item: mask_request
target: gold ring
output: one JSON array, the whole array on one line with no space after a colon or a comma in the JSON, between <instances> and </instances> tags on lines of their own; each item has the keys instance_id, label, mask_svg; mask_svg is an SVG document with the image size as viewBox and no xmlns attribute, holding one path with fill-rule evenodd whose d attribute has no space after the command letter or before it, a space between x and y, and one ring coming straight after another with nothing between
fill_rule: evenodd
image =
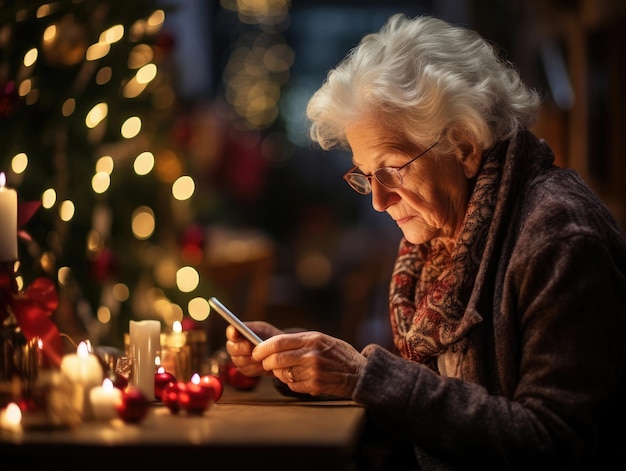
<instances>
[{"instance_id":1,"label":"gold ring","mask_svg":"<svg viewBox=\"0 0 626 471\"><path fill-rule=\"evenodd\" d=\"M289 367L287 370L287 371L286 375L289 382L292 383L295 381L292 369L292 367Z\"/></svg>"}]
</instances>

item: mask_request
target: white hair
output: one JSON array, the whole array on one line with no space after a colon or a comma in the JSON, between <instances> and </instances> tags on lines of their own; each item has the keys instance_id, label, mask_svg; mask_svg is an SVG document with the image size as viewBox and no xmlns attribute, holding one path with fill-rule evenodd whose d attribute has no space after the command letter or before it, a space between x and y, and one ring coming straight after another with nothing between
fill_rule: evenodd
<instances>
[{"instance_id":1,"label":"white hair","mask_svg":"<svg viewBox=\"0 0 626 471\"><path fill-rule=\"evenodd\" d=\"M310 137L325 150L335 146L347 147L345 131L350 124L365 119L372 119L398 139L398 143L426 145L436 141L454 147L464 135L474 139L483 150L512 136L520 129L529 127L536 119L540 102L540 96L524 84L511 64L500 59L491 45L476 32L466 28L454 26L442 20L426 16L409 19L401 13L391 16L378 33L367 34L336 68L330 71L325 81L308 103L307 116L311 122Z\"/></svg>"}]
</instances>

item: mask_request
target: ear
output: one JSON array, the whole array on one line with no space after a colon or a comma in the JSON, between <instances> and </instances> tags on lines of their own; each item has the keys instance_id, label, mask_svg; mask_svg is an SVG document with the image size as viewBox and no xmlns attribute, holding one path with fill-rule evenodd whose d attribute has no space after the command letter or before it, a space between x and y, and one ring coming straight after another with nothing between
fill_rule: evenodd
<instances>
[{"instance_id":1,"label":"ear","mask_svg":"<svg viewBox=\"0 0 626 471\"><path fill-rule=\"evenodd\" d=\"M459 143L455 151L457 159L463 170L464 174L468 179L472 179L478 174L482 160L482 151L474 140L465 140Z\"/></svg>"}]
</instances>

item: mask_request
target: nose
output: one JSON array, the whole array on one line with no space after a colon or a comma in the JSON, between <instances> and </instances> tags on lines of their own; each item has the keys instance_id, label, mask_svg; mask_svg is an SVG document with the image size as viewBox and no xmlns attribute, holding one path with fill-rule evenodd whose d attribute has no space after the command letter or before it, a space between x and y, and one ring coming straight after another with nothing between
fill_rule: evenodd
<instances>
[{"instance_id":1,"label":"nose","mask_svg":"<svg viewBox=\"0 0 626 471\"><path fill-rule=\"evenodd\" d=\"M372 190L371 189L372 205L373 209L379 212L385 212L389 207L400 199L400 197L397 192L393 189L386 188L373 178L371 182Z\"/></svg>"}]
</instances>

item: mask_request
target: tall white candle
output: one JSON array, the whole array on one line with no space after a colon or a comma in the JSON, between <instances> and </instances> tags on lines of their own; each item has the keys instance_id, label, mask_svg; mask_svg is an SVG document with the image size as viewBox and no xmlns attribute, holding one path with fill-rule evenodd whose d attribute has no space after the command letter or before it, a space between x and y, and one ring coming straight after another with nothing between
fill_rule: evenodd
<instances>
[{"instance_id":1,"label":"tall white candle","mask_svg":"<svg viewBox=\"0 0 626 471\"><path fill-rule=\"evenodd\" d=\"M150 401L155 400L155 376L156 366L155 362L156 358L160 353L160 334L161 326L158 320L131 321L129 327L129 335L131 355L134 361L134 366L130 384L138 388Z\"/></svg>"},{"instance_id":2,"label":"tall white candle","mask_svg":"<svg viewBox=\"0 0 626 471\"><path fill-rule=\"evenodd\" d=\"M0 261L14 261L18 259L17 242L17 218L18 200L16 191L6 187L6 177L3 171L0 175L0 233Z\"/></svg>"}]
</instances>

